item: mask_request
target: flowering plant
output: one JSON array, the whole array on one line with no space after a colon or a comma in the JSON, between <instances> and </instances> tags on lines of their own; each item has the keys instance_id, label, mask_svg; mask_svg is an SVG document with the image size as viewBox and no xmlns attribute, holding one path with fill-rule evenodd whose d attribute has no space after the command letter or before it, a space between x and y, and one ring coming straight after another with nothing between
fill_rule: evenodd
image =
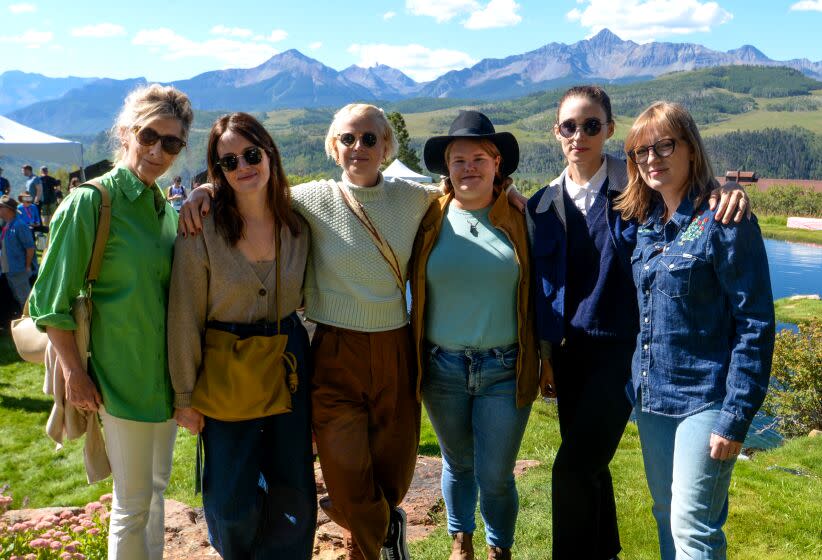
<instances>
[{"instance_id":1,"label":"flowering plant","mask_svg":"<svg viewBox=\"0 0 822 560\"><path fill-rule=\"evenodd\" d=\"M92 502L81 508L70 508L57 513L51 513L12 523L0 517L0 560L105 560L107 553L108 518L109 512L107 505L111 500L111 495L107 494L100 497L99 501ZM0 487L0 515L11 507L12 497L3 495Z\"/></svg>"}]
</instances>

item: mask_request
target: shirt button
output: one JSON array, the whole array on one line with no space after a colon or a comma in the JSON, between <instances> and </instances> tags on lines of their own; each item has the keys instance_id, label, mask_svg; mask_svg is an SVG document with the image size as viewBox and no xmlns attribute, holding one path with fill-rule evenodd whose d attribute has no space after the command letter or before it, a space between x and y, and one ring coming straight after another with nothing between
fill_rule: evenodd
<instances>
[{"instance_id":1,"label":"shirt button","mask_svg":"<svg viewBox=\"0 0 822 560\"><path fill-rule=\"evenodd\" d=\"M647 376L647 371L642 371L642 376Z\"/></svg>"},{"instance_id":2,"label":"shirt button","mask_svg":"<svg viewBox=\"0 0 822 560\"><path fill-rule=\"evenodd\" d=\"M669 248L670 247L666 246L663 248L663 251L667 251Z\"/></svg>"},{"instance_id":3,"label":"shirt button","mask_svg":"<svg viewBox=\"0 0 822 560\"><path fill-rule=\"evenodd\" d=\"M648 344L645 344L643 347L644 350L648 350L649 347Z\"/></svg>"},{"instance_id":4,"label":"shirt button","mask_svg":"<svg viewBox=\"0 0 822 560\"><path fill-rule=\"evenodd\" d=\"M649 318L648 317L644 317L644 322L647 323L649 322Z\"/></svg>"},{"instance_id":5,"label":"shirt button","mask_svg":"<svg viewBox=\"0 0 822 560\"><path fill-rule=\"evenodd\" d=\"M650 294L650 290L646 290L645 293L646 296L649 296Z\"/></svg>"},{"instance_id":6,"label":"shirt button","mask_svg":"<svg viewBox=\"0 0 822 560\"><path fill-rule=\"evenodd\" d=\"M674 264L670 264L669 267L669 269L671 269L675 268L675 265Z\"/></svg>"},{"instance_id":7,"label":"shirt button","mask_svg":"<svg viewBox=\"0 0 822 560\"><path fill-rule=\"evenodd\" d=\"M649 265L644 265L644 269L647 270L650 268Z\"/></svg>"},{"instance_id":8,"label":"shirt button","mask_svg":"<svg viewBox=\"0 0 822 560\"><path fill-rule=\"evenodd\" d=\"M266 289L262 288L258 292L260 296L265 296L267 293Z\"/></svg>"}]
</instances>

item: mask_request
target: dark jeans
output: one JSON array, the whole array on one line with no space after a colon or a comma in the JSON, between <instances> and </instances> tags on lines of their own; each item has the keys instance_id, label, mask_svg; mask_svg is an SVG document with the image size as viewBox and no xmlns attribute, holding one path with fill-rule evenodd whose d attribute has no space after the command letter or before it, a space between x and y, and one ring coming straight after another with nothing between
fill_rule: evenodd
<instances>
[{"instance_id":1,"label":"dark jeans","mask_svg":"<svg viewBox=\"0 0 822 560\"><path fill-rule=\"evenodd\" d=\"M612 480L608 466L615 453L632 409L624 390L630 376L630 366L633 349L632 344L589 341L585 343L554 348L555 379L557 387L559 420L562 439L553 467L552 488L553 560L597 560L613 558L621 550Z\"/></svg>"},{"instance_id":2,"label":"dark jeans","mask_svg":"<svg viewBox=\"0 0 822 560\"><path fill-rule=\"evenodd\" d=\"M304 327L296 322L289 333L287 350L297 356L299 385L296 393L292 395L293 410L289 413L240 422L224 422L207 417L203 434L205 449L205 464L203 476L203 500L210 541L216 550L226 559L295 559L306 560L311 558L316 521L316 489L314 476L310 421L310 394L308 338Z\"/></svg>"}]
</instances>

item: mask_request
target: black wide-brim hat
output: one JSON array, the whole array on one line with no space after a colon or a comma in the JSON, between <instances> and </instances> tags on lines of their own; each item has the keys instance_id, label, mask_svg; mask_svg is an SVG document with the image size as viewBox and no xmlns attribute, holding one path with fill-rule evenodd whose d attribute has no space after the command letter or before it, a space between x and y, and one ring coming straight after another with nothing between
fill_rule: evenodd
<instances>
[{"instance_id":1,"label":"black wide-brim hat","mask_svg":"<svg viewBox=\"0 0 822 560\"><path fill-rule=\"evenodd\" d=\"M428 170L443 175L449 175L445 159L445 150L450 142L458 138L477 139L487 139L493 142L499 150L502 158L500 173L503 177L509 176L517 169L519 160L519 147L516 139L511 133L505 132L497 133L490 119L481 112L469 110L461 110L451 125L448 136L436 136L427 140L424 147L424 162Z\"/></svg>"}]
</instances>

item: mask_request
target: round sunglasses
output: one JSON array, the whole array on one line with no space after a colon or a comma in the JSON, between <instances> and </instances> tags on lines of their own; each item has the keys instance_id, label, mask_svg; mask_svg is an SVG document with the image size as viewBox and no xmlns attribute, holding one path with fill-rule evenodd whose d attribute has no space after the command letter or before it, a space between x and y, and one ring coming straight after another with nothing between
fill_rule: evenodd
<instances>
[{"instance_id":1,"label":"round sunglasses","mask_svg":"<svg viewBox=\"0 0 822 560\"><path fill-rule=\"evenodd\" d=\"M565 120L557 125L560 135L566 138L570 138L574 136L579 128L585 135L592 137L598 135L601 131L603 127L603 123L599 119L593 118L587 118L580 126L572 119Z\"/></svg>"},{"instance_id":2,"label":"round sunglasses","mask_svg":"<svg viewBox=\"0 0 822 560\"><path fill-rule=\"evenodd\" d=\"M138 125L132 128L138 143L144 146L153 146L159 139L163 151L170 155L177 155L186 145L185 141L173 135L161 135L151 127L142 127Z\"/></svg>"},{"instance_id":3,"label":"round sunglasses","mask_svg":"<svg viewBox=\"0 0 822 560\"><path fill-rule=\"evenodd\" d=\"M227 154L220 158L216 162L224 171L231 172L237 169L239 162L239 158L242 157L249 165L257 165L263 160L263 150L256 146L251 146L242 151L241 156L234 154Z\"/></svg>"},{"instance_id":4,"label":"round sunglasses","mask_svg":"<svg viewBox=\"0 0 822 560\"><path fill-rule=\"evenodd\" d=\"M360 143L369 148L374 147L379 139L376 134L372 132L365 132L360 137ZM347 147L350 147L354 145L357 139L356 135L349 132L337 134L337 136L342 144Z\"/></svg>"},{"instance_id":5,"label":"round sunglasses","mask_svg":"<svg viewBox=\"0 0 822 560\"><path fill-rule=\"evenodd\" d=\"M676 143L676 139L661 139L653 144L646 146L638 146L628 151L627 154L634 163L638 165L647 163L652 149L657 158L666 158L672 155L675 149Z\"/></svg>"}]
</instances>

